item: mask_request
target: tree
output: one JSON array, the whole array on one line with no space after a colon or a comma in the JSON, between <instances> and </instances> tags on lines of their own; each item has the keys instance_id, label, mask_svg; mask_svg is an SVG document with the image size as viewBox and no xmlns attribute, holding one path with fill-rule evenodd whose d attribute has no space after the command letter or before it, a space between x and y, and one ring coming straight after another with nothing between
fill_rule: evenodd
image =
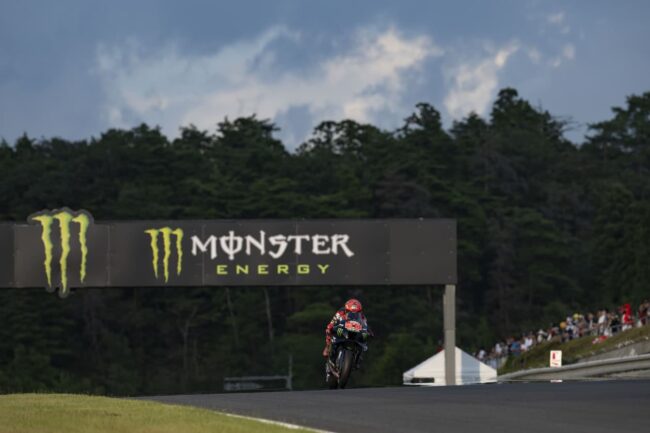
<instances>
[{"instance_id":1,"label":"tree","mask_svg":"<svg viewBox=\"0 0 650 433\"><path fill-rule=\"evenodd\" d=\"M573 144L562 135L569 123L521 98L514 88L501 90L487 119L472 113L445 130L439 112L431 104L419 103L397 131L389 131L350 120L322 122L298 150L290 153L276 137L277 126L254 116L221 121L214 132L184 126L173 140L146 124L130 129L110 129L94 138L79 141L21 136L13 145L0 140L0 219L23 222L33 211L64 206L90 210L97 219L420 217L454 217L458 223L458 344L469 352L492 341L543 326L575 311L641 300L650 286L650 171L650 93L629 97L624 108L615 108L611 118L592 125L584 145ZM82 289L63 301L41 290L0 291L0 391L67 391L126 395L221 391L223 376L284 373L289 355L293 355L296 388L321 387L323 330L334 311L350 296L361 298L376 336L355 383L370 385L399 383L402 371L431 355L442 335L441 307L436 287L243 287L200 289Z\"/></svg>"}]
</instances>

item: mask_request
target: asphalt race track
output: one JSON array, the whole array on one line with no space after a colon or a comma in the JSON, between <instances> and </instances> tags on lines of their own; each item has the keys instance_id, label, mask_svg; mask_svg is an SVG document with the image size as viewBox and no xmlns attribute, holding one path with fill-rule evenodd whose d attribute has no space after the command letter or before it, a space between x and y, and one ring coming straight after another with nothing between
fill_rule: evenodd
<instances>
[{"instance_id":1,"label":"asphalt race track","mask_svg":"<svg viewBox=\"0 0 650 433\"><path fill-rule=\"evenodd\" d=\"M416 387L350 389L345 390L163 396L146 398L162 402L190 405L244 415L265 418L339 433L464 432L476 433L489 432L528 432L587 433L633 431L650 431L650 380L620 381L492 384L488 385L426 388Z\"/></svg>"}]
</instances>

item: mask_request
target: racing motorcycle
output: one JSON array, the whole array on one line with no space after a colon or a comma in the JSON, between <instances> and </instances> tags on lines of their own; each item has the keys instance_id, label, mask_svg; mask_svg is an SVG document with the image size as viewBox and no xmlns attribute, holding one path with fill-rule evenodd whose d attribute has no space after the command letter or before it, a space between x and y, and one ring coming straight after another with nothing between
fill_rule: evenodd
<instances>
[{"instance_id":1,"label":"racing motorcycle","mask_svg":"<svg viewBox=\"0 0 650 433\"><path fill-rule=\"evenodd\" d=\"M366 322L362 318L361 313L347 313L347 319L333 328L333 334L331 354L326 363L326 380L327 384L330 389L344 388L347 384L352 371L360 368L363 352L368 350L366 340L370 334Z\"/></svg>"}]
</instances>

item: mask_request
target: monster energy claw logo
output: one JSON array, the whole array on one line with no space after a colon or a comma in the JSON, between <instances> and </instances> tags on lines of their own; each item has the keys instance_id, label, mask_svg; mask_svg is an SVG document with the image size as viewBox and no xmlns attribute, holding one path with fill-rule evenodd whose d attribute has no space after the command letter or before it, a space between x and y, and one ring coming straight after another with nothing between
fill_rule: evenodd
<instances>
[{"instance_id":1,"label":"monster energy claw logo","mask_svg":"<svg viewBox=\"0 0 650 433\"><path fill-rule=\"evenodd\" d=\"M155 277L159 279L159 270L160 252L158 246L158 235L162 234L163 250L163 273L165 284L169 279L169 265L172 248L172 235L175 236L175 246L177 258L176 274L180 275L182 271L183 248L182 248L183 230L179 228L173 229L169 227L165 227L157 229L148 229L144 232L150 235L150 246L152 253L152 264Z\"/></svg>"},{"instance_id":2,"label":"monster energy claw logo","mask_svg":"<svg viewBox=\"0 0 650 433\"><path fill-rule=\"evenodd\" d=\"M79 228L78 239L81 251L80 280L83 284L86 276L86 271L88 251L87 240L87 231L93 219L87 211L72 211L66 208L57 210L41 212L29 217L27 221L40 223L42 229L41 238L44 248L44 267L49 288L53 289L52 276L52 266L54 246L52 239L52 229L56 219L59 229L61 254L59 259L60 277L60 295L64 296L68 294L68 257L71 251L71 223L77 224Z\"/></svg>"}]
</instances>

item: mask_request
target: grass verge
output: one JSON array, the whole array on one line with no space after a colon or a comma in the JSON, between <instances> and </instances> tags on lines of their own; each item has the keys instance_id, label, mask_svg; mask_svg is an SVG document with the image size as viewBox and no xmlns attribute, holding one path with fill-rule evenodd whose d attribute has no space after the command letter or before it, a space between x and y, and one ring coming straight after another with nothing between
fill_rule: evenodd
<instances>
[{"instance_id":1,"label":"grass verge","mask_svg":"<svg viewBox=\"0 0 650 433\"><path fill-rule=\"evenodd\" d=\"M237 433L260 432L268 433L309 432L305 429L297 429L229 416L210 410L152 402L93 396L58 394L12 394L0 396L0 432L5 433L105 433L208 433Z\"/></svg>"},{"instance_id":2,"label":"grass verge","mask_svg":"<svg viewBox=\"0 0 650 433\"><path fill-rule=\"evenodd\" d=\"M645 326L619 333L604 341L596 344L592 343L595 337L591 336L584 337L570 341L566 343L554 342L547 342L537 345L531 350L517 357L510 356L503 367L499 370L498 374L500 375L525 369L545 367L549 367L549 354L550 350L562 350L562 360L565 365L571 364L588 357L619 348L632 343L650 339L650 326Z\"/></svg>"}]
</instances>

